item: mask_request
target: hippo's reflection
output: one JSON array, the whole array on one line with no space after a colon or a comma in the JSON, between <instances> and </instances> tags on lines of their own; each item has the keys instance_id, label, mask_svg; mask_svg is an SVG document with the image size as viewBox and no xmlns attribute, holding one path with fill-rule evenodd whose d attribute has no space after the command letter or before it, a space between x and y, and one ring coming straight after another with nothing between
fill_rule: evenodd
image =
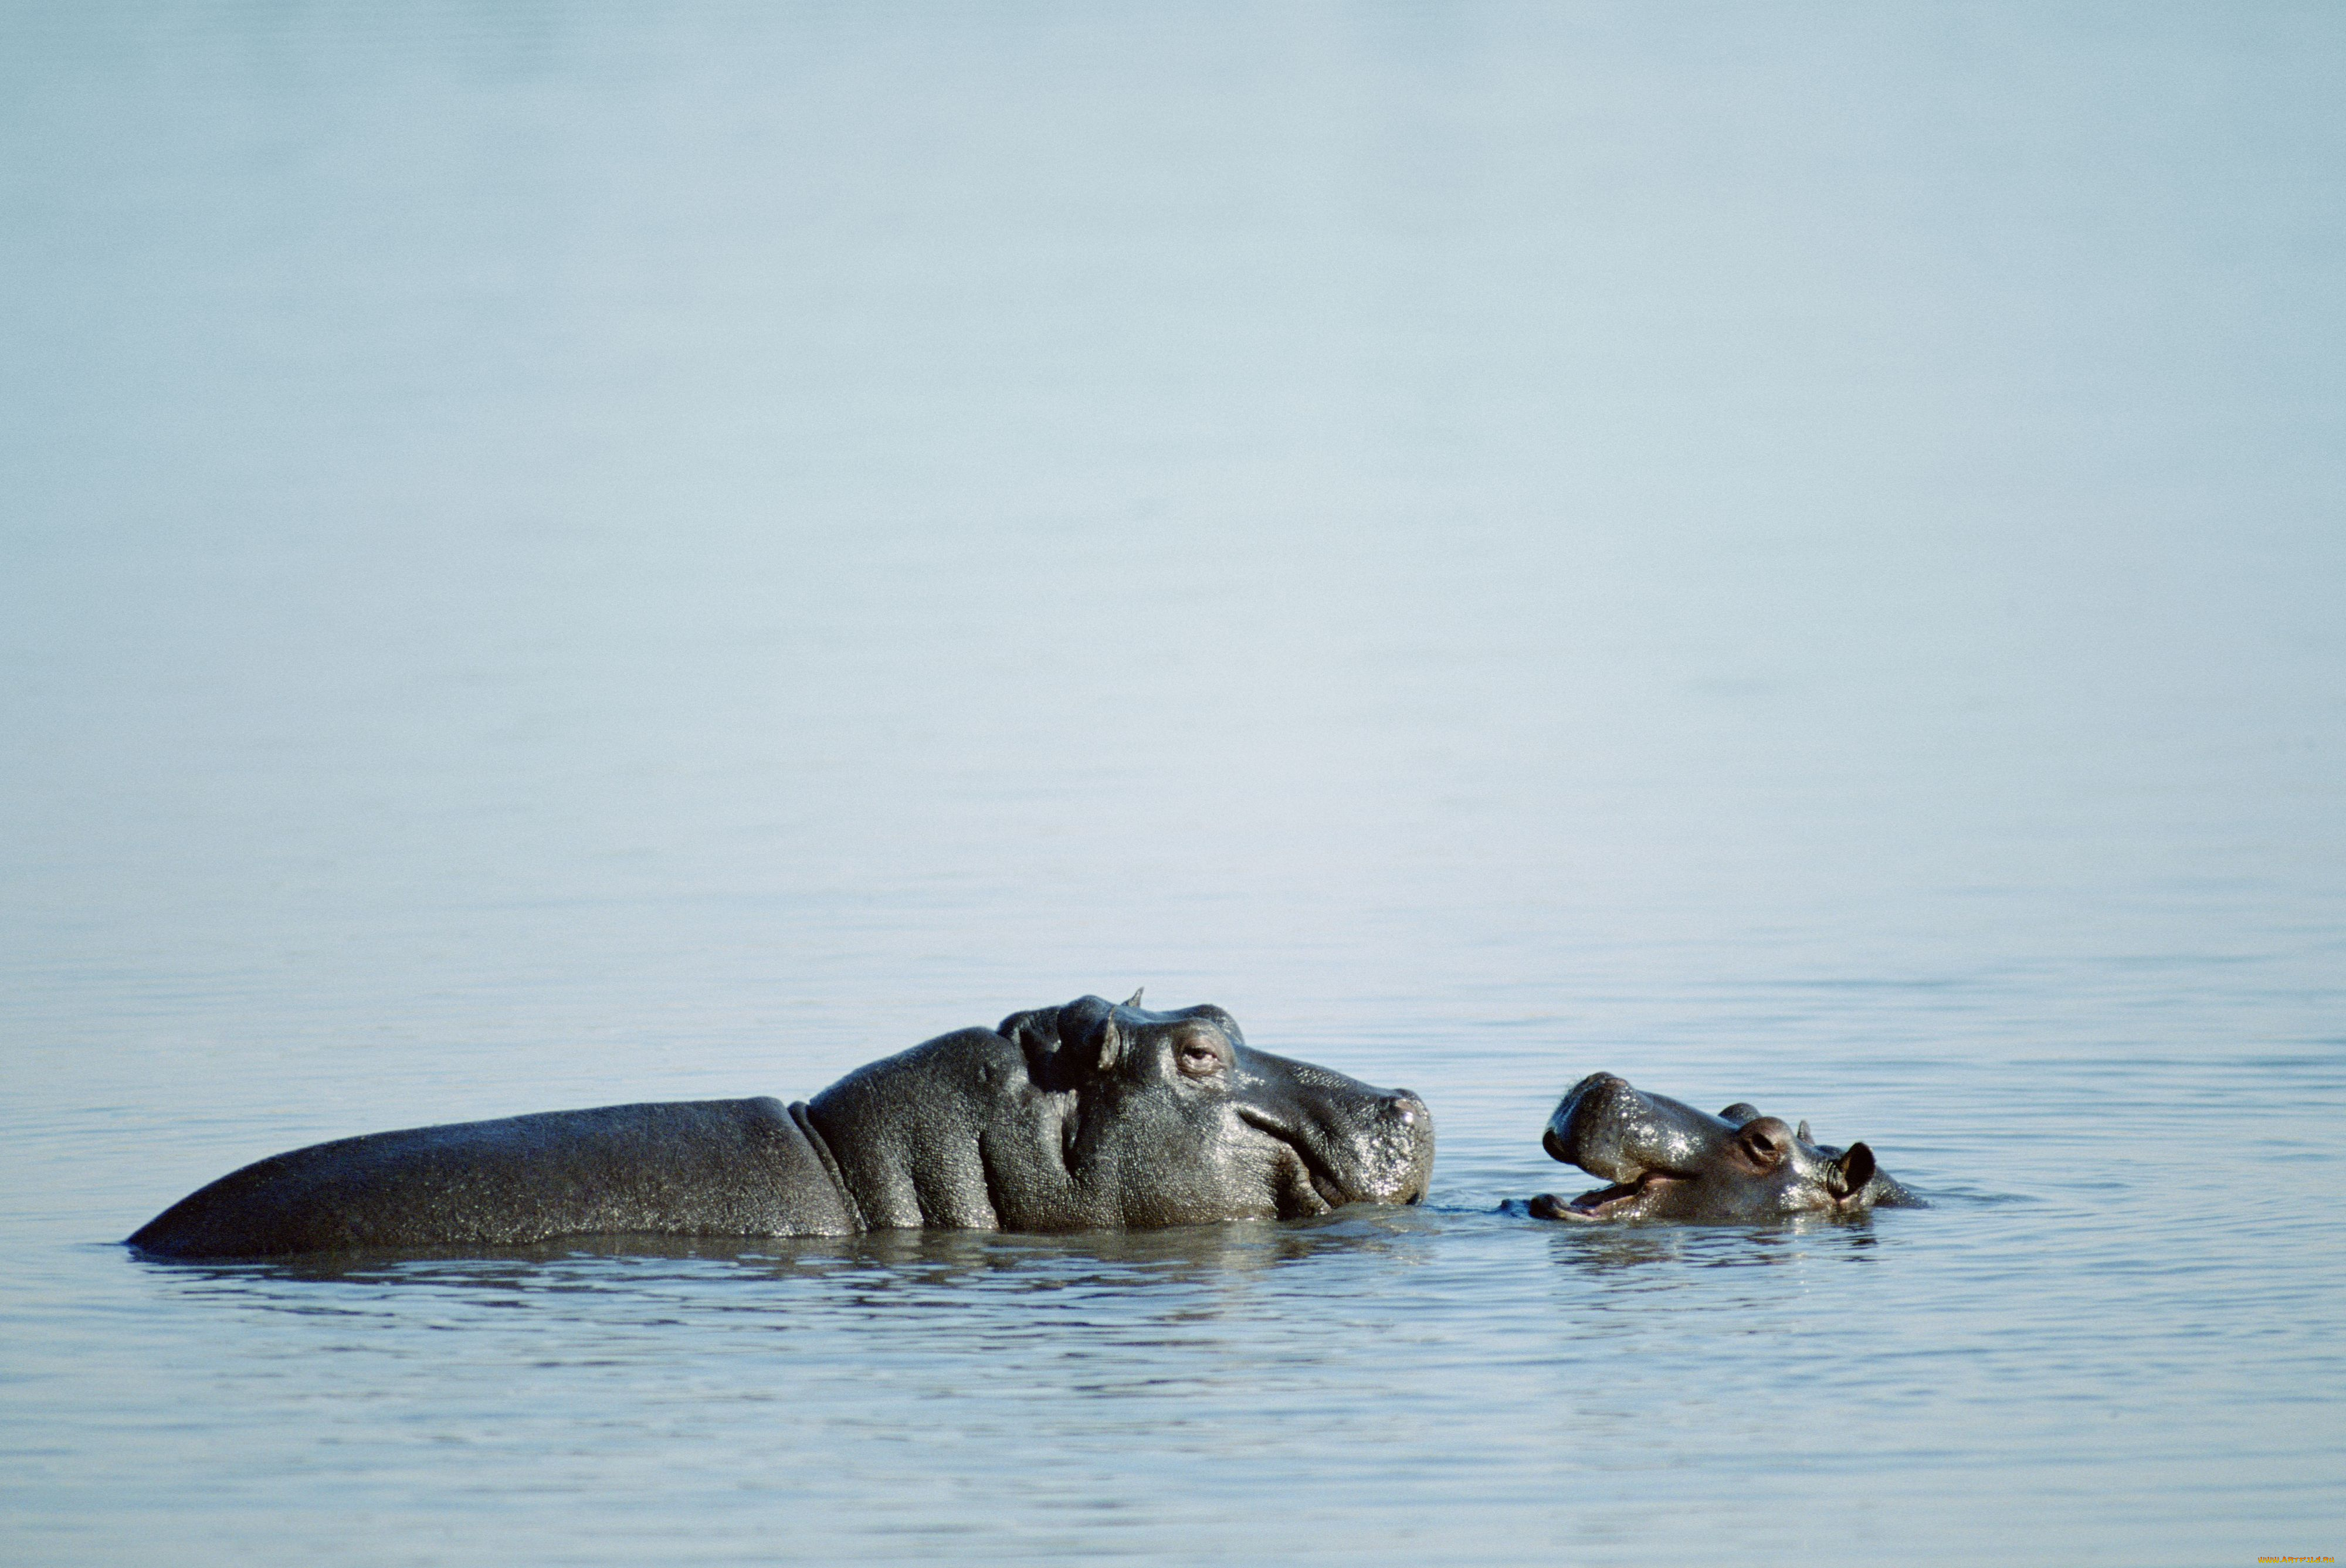
<instances>
[{"instance_id":1,"label":"hippo's reflection","mask_svg":"<svg viewBox=\"0 0 2346 1568\"><path fill-rule=\"evenodd\" d=\"M766 1298L780 1310L816 1294L832 1307L896 1309L908 1298L996 1283L1039 1294L1221 1287L1289 1265L1338 1255L1388 1255L1421 1245L1440 1228L1439 1216L1413 1208L1360 1208L1290 1223L1243 1222L1056 1236L965 1231L882 1231L845 1237L702 1238L651 1236L587 1237L497 1249L440 1247L308 1254L247 1260L150 1262L159 1274L213 1292L224 1288L252 1303L300 1313L330 1308L309 1286L357 1287L366 1299L391 1304L412 1292L490 1298L509 1306L516 1296L575 1299L579 1292L609 1296L662 1289L773 1284L790 1288L784 1298Z\"/></svg>"},{"instance_id":2,"label":"hippo's reflection","mask_svg":"<svg viewBox=\"0 0 2346 1568\"><path fill-rule=\"evenodd\" d=\"M1681 1270L1764 1268L1806 1264L1826 1257L1865 1257L1881 1245L1881 1238L1865 1227L1835 1222L1823 1216L1805 1216L1763 1228L1722 1229L1663 1226L1575 1227L1549 1228L1546 1232L1554 1262L1596 1274L1632 1273L1665 1265L1670 1271L1662 1282L1677 1279ZM1530 1205L1515 1204L1509 1212L1530 1214Z\"/></svg>"}]
</instances>

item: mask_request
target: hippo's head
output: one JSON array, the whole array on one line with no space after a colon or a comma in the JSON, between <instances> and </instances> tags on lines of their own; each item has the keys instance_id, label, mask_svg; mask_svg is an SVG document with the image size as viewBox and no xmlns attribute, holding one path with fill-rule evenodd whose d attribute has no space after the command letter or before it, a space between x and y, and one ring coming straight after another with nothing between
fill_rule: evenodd
<instances>
[{"instance_id":1,"label":"hippo's head","mask_svg":"<svg viewBox=\"0 0 2346 1568\"><path fill-rule=\"evenodd\" d=\"M1121 1006L1095 996L1010 1016L997 1032L1021 1047L1033 1085L1054 1097L1064 1163L1076 1186L1116 1205L1125 1227L1315 1215L1349 1203L1413 1204L1423 1197L1435 1150L1431 1115L1409 1090L1380 1090L1325 1068L1251 1049L1232 1015L1213 1004L1167 1012L1144 1011L1137 993Z\"/></svg>"},{"instance_id":2,"label":"hippo's head","mask_svg":"<svg viewBox=\"0 0 2346 1568\"><path fill-rule=\"evenodd\" d=\"M1773 1220L1803 1214L1854 1215L1878 1206L1914 1205L1919 1201L1880 1168L1863 1142L1841 1149L1812 1143L1805 1122L1796 1129L1740 1102L1714 1117L1672 1099L1640 1092L1618 1076L1599 1072L1579 1082L1551 1116L1542 1145L1555 1159L1577 1166L1612 1184L1566 1201L1549 1194L1533 1200L1530 1211L1542 1217L1573 1220L1663 1220L1717 1224Z\"/></svg>"},{"instance_id":3,"label":"hippo's head","mask_svg":"<svg viewBox=\"0 0 2346 1568\"><path fill-rule=\"evenodd\" d=\"M993 1030L963 1030L852 1073L809 1103L811 1121L826 1140L868 1228L938 1226L1044 1232L1115 1229L1318 1215L1350 1202L1416 1203L1424 1194L1435 1147L1430 1113L1408 1090L1380 1090L1323 1068L1250 1049L1234 1018L1217 1006L1148 1012L1137 995L1121 1006L1095 996L1013 1014Z\"/></svg>"}]
</instances>

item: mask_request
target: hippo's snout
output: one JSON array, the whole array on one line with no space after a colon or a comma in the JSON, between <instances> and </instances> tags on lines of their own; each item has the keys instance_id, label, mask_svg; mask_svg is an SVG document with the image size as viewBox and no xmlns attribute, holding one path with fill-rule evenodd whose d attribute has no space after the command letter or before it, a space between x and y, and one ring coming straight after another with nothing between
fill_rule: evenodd
<instances>
[{"instance_id":1,"label":"hippo's snout","mask_svg":"<svg viewBox=\"0 0 2346 1568\"><path fill-rule=\"evenodd\" d=\"M1588 1074L1569 1091L1552 1115L1542 1139L1544 1149L1556 1161L1579 1166L1613 1183L1632 1183L1651 1170L1680 1168L1700 1142L1702 1130L1667 1114L1680 1109L1672 1102L1657 1103L1617 1075L1603 1072Z\"/></svg>"},{"instance_id":2,"label":"hippo's snout","mask_svg":"<svg viewBox=\"0 0 2346 1568\"><path fill-rule=\"evenodd\" d=\"M1382 1125L1372 1135L1372 1154L1363 1164L1363 1196L1373 1202L1415 1204L1424 1197L1433 1159L1433 1130L1431 1112L1423 1100L1408 1089L1393 1089L1383 1095L1376 1112Z\"/></svg>"},{"instance_id":3,"label":"hippo's snout","mask_svg":"<svg viewBox=\"0 0 2346 1568\"><path fill-rule=\"evenodd\" d=\"M1345 1200L1393 1204L1415 1204L1425 1196L1433 1157L1433 1129L1432 1115L1423 1099L1405 1088L1379 1093L1369 1108L1368 1124L1358 1135L1352 1168L1339 1180Z\"/></svg>"},{"instance_id":4,"label":"hippo's snout","mask_svg":"<svg viewBox=\"0 0 2346 1568\"><path fill-rule=\"evenodd\" d=\"M1307 1177L1316 1203L1292 1188L1286 1196L1297 1214L1321 1213L1352 1203L1414 1204L1425 1196L1434 1156L1433 1119L1424 1101L1410 1090L1379 1088L1318 1068L1250 1050L1248 1082L1230 1107L1239 1120L1285 1145Z\"/></svg>"}]
</instances>

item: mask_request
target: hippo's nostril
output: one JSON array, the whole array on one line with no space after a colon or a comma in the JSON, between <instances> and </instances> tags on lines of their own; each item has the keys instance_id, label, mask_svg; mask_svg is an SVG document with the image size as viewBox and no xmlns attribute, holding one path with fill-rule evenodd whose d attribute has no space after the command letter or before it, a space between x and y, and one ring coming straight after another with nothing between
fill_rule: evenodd
<instances>
[{"instance_id":1,"label":"hippo's nostril","mask_svg":"<svg viewBox=\"0 0 2346 1568\"><path fill-rule=\"evenodd\" d=\"M1403 1125L1413 1125L1425 1112L1423 1102L1408 1090L1396 1090L1385 1097L1385 1105Z\"/></svg>"}]
</instances>

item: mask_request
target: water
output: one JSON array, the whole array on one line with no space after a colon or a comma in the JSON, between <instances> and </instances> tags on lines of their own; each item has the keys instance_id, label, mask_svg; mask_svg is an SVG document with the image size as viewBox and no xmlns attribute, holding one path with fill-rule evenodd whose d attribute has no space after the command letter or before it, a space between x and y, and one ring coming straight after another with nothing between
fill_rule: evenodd
<instances>
[{"instance_id":1,"label":"water","mask_svg":"<svg viewBox=\"0 0 2346 1568\"><path fill-rule=\"evenodd\" d=\"M0 11L0 1154L8 1278L0 1299L0 1553L29 1563L1160 1560L2239 1563L2346 1546L2339 1116L2346 1108L2346 24L2329 7L1087 7L144 6ZM171 1200L250 1157L344 1133L627 1099L811 1093L860 1061L1015 1009L1147 983L1153 1004L1223 1003L1260 1044L1426 1095L1443 1143L1426 1208L1131 1237L918 1237L215 1268L140 1263L113 1243ZM1596 1067L1712 1107L1742 1097L1876 1151L1937 1207L1812 1230L1584 1232L1500 1207L1581 1182L1535 1145L1556 1093Z\"/></svg>"}]
</instances>

